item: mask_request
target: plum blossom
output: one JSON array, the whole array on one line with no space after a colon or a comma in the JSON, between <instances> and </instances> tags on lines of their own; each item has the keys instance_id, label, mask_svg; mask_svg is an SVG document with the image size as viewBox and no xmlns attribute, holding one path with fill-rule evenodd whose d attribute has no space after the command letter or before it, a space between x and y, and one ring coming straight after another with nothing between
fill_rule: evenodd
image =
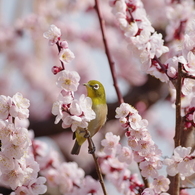
<instances>
[{"instance_id":1,"label":"plum blossom","mask_svg":"<svg viewBox=\"0 0 195 195\"><path fill-rule=\"evenodd\" d=\"M64 49L62 49L59 54L59 59L64 63L69 63L75 58L74 54L70 49L66 48Z\"/></svg>"},{"instance_id":2,"label":"plum blossom","mask_svg":"<svg viewBox=\"0 0 195 195\"><path fill-rule=\"evenodd\" d=\"M113 135L113 133L111 132L107 132L109 133L106 133L105 137L106 138L101 141L101 145L104 147L103 151L108 155L109 155L116 151L116 147L118 146L120 138L120 136Z\"/></svg>"},{"instance_id":3,"label":"plum blossom","mask_svg":"<svg viewBox=\"0 0 195 195\"><path fill-rule=\"evenodd\" d=\"M188 55L187 53L187 61L189 62L184 64L184 69L188 72L193 75L195 75L195 56L193 52L192 51L189 51Z\"/></svg>"},{"instance_id":4,"label":"plum blossom","mask_svg":"<svg viewBox=\"0 0 195 195\"><path fill-rule=\"evenodd\" d=\"M122 30L124 34L127 38L126 40L135 46L139 51L140 58L144 69L147 73L152 75L158 78L163 82L167 82L169 80L165 73L161 68L160 64L154 63L153 62L155 59L161 57L165 52L166 54L169 50L168 46L164 46L164 41L162 38L162 34L155 32L153 27L152 27L151 23L147 18L145 10L142 1L131 1L130 3L123 0L118 0L111 3L110 4L112 8L112 12L115 16L119 24L120 29Z\"/></svg>"},{"instance_id":5,"label":"plum blossom","mask_svg":"<svg viewBox=\"0 0 195 195\"><path fill-rule=\"evenodd\" d=\"M165 65L166 65L168 66L167 73L171 78L173 78L177 75L178 69L178 63L186 64L187 63L185 58L183 56L179 56L179 57L174 56L173 58L169 58L165 63Z\"/></svg>"},{"instance_id":6,"label":"plum blossom","mask_svg":"<svg viewBox=\"0 0 195 195\"><path fill-rule=\"evenodd\" d=\"M102 190L100 184L97 180L95 180L90 176L86 176L84 179L81 189L79 190L79 194L89 194L91 193L95 195L100 195L102 194Z\"/></svg>"},{"instance_id":7,"label":"plum blossom","mask_svg":"<svg viewBox=\"0 0 195 195\"><path fill-rule=\"evenodd\" d=\"M74 184L78 186L80 186L81 182L81 180L84 176L84 171L80 168L78 168L78 166L75 162L72 162L68 163L62 163L61 167L60 165L58 171L60 174L59 173L59 178L58 180L61 193L66 194L64 193L71 192L73 190L73 186Z\"/></svg>"},{"instance_id":8,"label":"plum blossom","mask_svg":"<svg viewBox=\"0 0 195 195\"><path fill-rule=\"evenodd\" d=\"M44 33L43 36L45 38L49 40L49 44L52 45L54 44L60 39L61 35L61 30L59 28L52 24L49 29L49 30Z\"/></svg>"},{"instance_id":9,"label":"plum blossom","mask_svg":"<svg viewBox=\"0 0 195 195\"><path fill-rule=\"evenodd\" d=\"M142 191L141 195L157 195L154 191L153 189L149 188L145 188L143 192Z\"/></svg>"},{"instance_id":10,"label":"plum blossom","mask_svg":"<svg viewBox=\"0 0 195 195\"><path fill-rule=\"evenodd\" d=\"M87 128L88 124L91 120L95 119L96 115L94 111L92 109L92 102L91 98L87 97L86 98L84 94L83 93L80 97L78 101L77 99L65 98L66 95L70 96L68 95L70 94L64 93L65 94L64 99L62 96L59 96L60 100L53 103L52 112L55 115L57 115L55 121L55 123L58 123L62 118L63 123L62 124L63 129L71 126L71 128L74 132L78 127L84 128Z\"/></svg>"},{"instance_id":11,"label":"plum blossom","mask_svg":"<svg viewBox=\"0 0 195 195\"><path fill-rule=\"evenodd\" d=\"M29 131L25 128L26 124L22 121L26 121L29 114L28 108L30 104L28 99L24 98L22 94L16 93L12 98L8 97L11 101L10 107L8 111L8 115L10 115L9 120L6 120L6 118L0 120L0 130L1 128L0 135L1 144L0 159L0 165L1 171L0 176L0 180L2 184L7 186L16 191L11 194L23 193L35 195L35 194L44 193L47 188L44 184L46 180L42 177L43 178L37 178L39 170L39 165L35 160L31 151L31 141L28 132ZM13 116L16 120L11 120ZM32 189L29 191L30 187Z\"/></svg>"},{"instance_id":12,"label":"plum blossom","mask_svg":"<svg viewBox=\"0 0 195 195\"><path fill-rule=\"evenodd\" d=\"M140 163L141 173L144 177L148 178L149 177L156 178L158 175L158 171L156 171L160 168L158 168L157 163L155 163L148 161L144 161Z\"/></svg>"},{"instance_id":13,"label":"plum blossom","mask_svg":"<svg viewBox=\"0 0 195 195\"><path fill-rule=\"evenodd\" d=\"M121 30L125 31L125 36L130 37L128 36L133 36L137 33L138 29L137 23L135 22L128 23L126 19L126 15L120 12L119 11L116 15L117 20L121 29Z\"/></svg>"},{"instance_id":14,"label":"plum blossom","mask_svg":"<svg viewBox=\"0 0 195 195\"><path fill-rule=\"evenodd\" d=\"M158 193L167 191L169 188L170 181L169 179L164 177L165 176L160 175L162 176L158 176L158 177L154 179L153 184L155 192Z\"/></svg>"},{"instance_id":15,"label":"plum blossom","mask_svg":"<svg viewBox=\"0 0 195 195\"><path fill-rule=\"evenodd\" d=\"M123 126L126 130L126 128L130 128L136 130L138 130L146 127L148 124L147 120L141 118L141 116L139 115L137 110L128 104L127 103L123 103L120 105L121 106L116 108L116 118L119 118L119 120L122 124L122 128Z\"/></svg>"},{"instance_id":16,"label":"plum blossom","mask_svg":"<svg viewBox=\"0 0 195 195\"><path fill-rule=\"evenodd\" d=\"M195 80L191 79L185 78L183 82L182 91L182 93L186 96L194 95L195 93Z\"/></svg>"},{"instance_id":17,"label":"plum blossom","mask_svg":"<svg viewBox=\"0 0 195 195\"><path fill-rule=\"evenodd\" d=\"M113 6L112 12L113 14L120 13L125 13L126 11L126 6L127 8L125 1L121 0L117 0L117 2L116 0ZM110 2L111 7L112 5L112 3Z\"/></svg>"},{"instance_id":18,"label":"plum blossom","mask_svg":"<svg viewBox=\"0 0 195 195\"><path fill-rule=\"evenodd\" d=\"M2 151L0 154L0 166L1 170L12 170L14 167L14 162L12 158L11 157L7 157Z\"/></svg>"},{"instance_id":19,"label":"plum blossom","mask_svg":"<svg viewBox=\"0 0 195 195\"><path fill-rule=\"evenodd\" d=\"M137 113L137 110L129 105L130 104L125 103L122 103L119 108L118 106L116 109L116 118L123 118L127 116L130 112L133 113Z\"/></svg>"},{"instance_id":20,"label":"plum blossom","mask_svg":"<svg viewBox=\"0 0 195 195\"><path fill-rule=\"evenodd\" d=\"M17 93L13 96L12 101L12 106L10 108L10 113L12 117L18 117L20 119L24 119L29 117L29 111L28 109L30 105L30 103L28 99L24 98L22 94L21 93Z\"/></svg>"},{"instance_id":21,"label":"plum blossom","mask_svg":"<svg viewBox=\"0 0 195 195\"><path fill-rule=\"evenodd\" d=\"M195 161L194 157L194 153L190 154L191 152L191 147L186 148L181 146L179 146L174 149L174 153L172 157L170 158L166 158L163 162L167 167L167 173L171 176L173 176L177 174L178 173L180 173L181 179L185 179L185 177L192 175L194 172L194 165Z\"/></svg>"},{"instance_id":22,"label":"plum blossom","mask_svg":"<svg viewBox=\"0 0 195 195\"><path fill-rule=\"evenodd\" d=\"M76 91L79 84L80 78L79 74L75 71L64 70L60 72L56 75L58 76L57 82L57 86L62 89L68 91Z\"/></svg>"},{"instance_id":23,"label":"plum blossom","mask_svg":"<svg viewBox=\"0 0 195 195\"><path fill-rule=\"evenodd\" d=\"M11 102L11 97L7 96L9 97L3 96L5 95L0 95L0 119L4 119L3 120L7 119L9 114L12 101Z\"/></svg>"},{"instance_id":24,"label":"plum blossom","mask_svg":"<svg viewBox=\"0 0 195 195\"><path fill-rule=\"evenodd\" d=\"M131 148L126 147L122 147L121 151L118 155L118 160L121 162L126 162L127 164L131 164L133 160L133 155L130 149Z\"/></svg>"}]
</instances>

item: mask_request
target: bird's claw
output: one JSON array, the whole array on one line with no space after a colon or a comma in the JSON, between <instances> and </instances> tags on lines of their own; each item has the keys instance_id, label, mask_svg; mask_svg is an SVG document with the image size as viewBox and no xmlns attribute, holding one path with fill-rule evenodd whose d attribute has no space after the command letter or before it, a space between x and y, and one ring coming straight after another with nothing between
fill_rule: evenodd
<instances>
[{"instance_id":1,"label":"bird's claw","mask_svg":"<svg viewBox=\"0 0 195 195\"><path fill-rule=\"evenodd\" d=\"M90 136L90 132L88 131L85 132L87 133L83 136L86 138L89 138Z\"/></svg>"},{"instance_id":2,"label":"bird's claw","mask_svg":"<svg viewBox=\"0 0 195 195\"><path fill-rule=\"evenodd\" d=\"M90 154L94 154L96 149L94 145L92 148L89 148L88 153Z\"/></svg>"}]
</instances>

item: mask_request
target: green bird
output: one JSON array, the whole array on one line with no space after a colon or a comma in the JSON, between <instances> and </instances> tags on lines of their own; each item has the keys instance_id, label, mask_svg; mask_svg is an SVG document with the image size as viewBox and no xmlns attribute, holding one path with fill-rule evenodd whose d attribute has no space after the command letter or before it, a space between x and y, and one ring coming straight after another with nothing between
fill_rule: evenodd
<instances>
[{"instance_id":1,"label":"green bird","mask_svg":"<svg viewBox=\"0 0 195 195\"><path fill-rule=\"evenodd\" d=\"M96 114L96 118L92 120L89 122L87 130L91 133L90 134L91 137L95 135L101 128L105 123L107 118L107 110L108 112L106 101L106 96L104 86L98 81L94 80L90 80L89 82L84 84L85 87L86 85L87 91L87 96L91 98L92 100L92 108L93 110ZM71 154L73 154L78 155L80 151L80 148L87 138L86 137L86 133L85 129L81 128L77 128L73 135L73 139L75 139L76 137L75 143L72 149Z\"/></svg>"}]
</instances>

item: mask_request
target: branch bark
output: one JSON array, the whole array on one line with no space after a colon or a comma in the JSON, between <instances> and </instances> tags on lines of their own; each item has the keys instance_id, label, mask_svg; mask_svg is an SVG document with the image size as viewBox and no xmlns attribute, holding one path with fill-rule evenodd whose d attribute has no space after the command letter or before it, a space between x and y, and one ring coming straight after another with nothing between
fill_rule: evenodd
<instances>
[{"instance_id":1,"label":"branch bark","mask_svg":"<svg viewBox=\"0 0 195 195\"><path fill-rule=\"evenodd\" d=\"M183 128L183 124L181 114L181 96L182 78L182 65L180 62L178 65L178 71L176 87L176 103L175 101L176 109L176 119L175 134L174 138L175 148L181 145L181 137ZM177 175L173 177L169 177L171 182L170 189L169 188L169 193L172 195L179 195L180 193L180 174L177 174Z\"/></svg>"}]
</instances>

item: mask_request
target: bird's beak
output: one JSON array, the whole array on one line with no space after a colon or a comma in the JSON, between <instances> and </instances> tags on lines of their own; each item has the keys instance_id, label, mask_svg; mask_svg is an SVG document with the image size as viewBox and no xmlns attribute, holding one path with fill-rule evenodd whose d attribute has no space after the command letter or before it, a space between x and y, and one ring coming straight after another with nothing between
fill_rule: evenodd
<instances>
[{"instance_id":1,"label":"bird's beak","mask_svg":"<svg viewBox=\"0 0 195 195\"><path fill-rule=\"evenodd\" d=\"M91 87L92 86L87 83L83 83L83 85L87 87Z\"/></svg>"}]
</instances>

